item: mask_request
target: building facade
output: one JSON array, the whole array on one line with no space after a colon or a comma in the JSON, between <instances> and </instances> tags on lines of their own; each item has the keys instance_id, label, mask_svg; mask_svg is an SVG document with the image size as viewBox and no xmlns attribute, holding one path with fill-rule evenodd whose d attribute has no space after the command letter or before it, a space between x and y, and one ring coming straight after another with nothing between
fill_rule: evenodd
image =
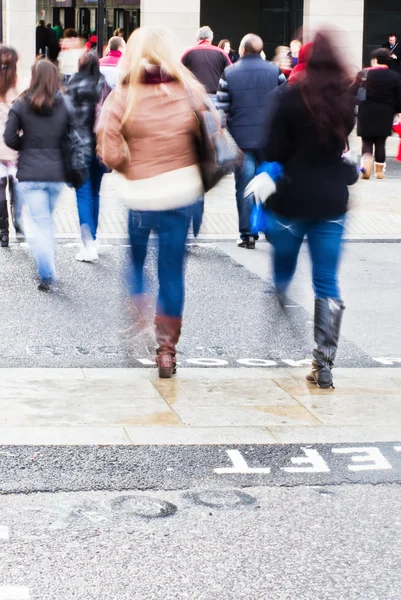
<instances>
[{"instance_id":1,"label":"building facade","mask_svg":"<svg viewBox=\"0 0 401 600\"><path fill-rule=\"evenodd\" d=\"M245 33L252 32L260 34L264 41L266 54L271 58L277 45L288 45L292 38L302 36L305 41L311 38L314 31L322 25L333 31L338 44L349 62L356 68L367 63L370 51L387 40L389 33L398 32L401 40L401 0L105 0L105 36L111 36L114 29L122 27L127 37L138 25L164 24L174 30L184 49L194 43L196 31L200 24L209 24L215 32L215 42L225 37L231 40L233 47L238 47L240 40ZM34 55L35 22L41 18L54 24L60 21L65 28L71 27L77 29L84 36L96 29L97 15L97 0L3 0L4 22L4 40L18 48L24 66L32 62Z\"/></svg>"}]
</instances>

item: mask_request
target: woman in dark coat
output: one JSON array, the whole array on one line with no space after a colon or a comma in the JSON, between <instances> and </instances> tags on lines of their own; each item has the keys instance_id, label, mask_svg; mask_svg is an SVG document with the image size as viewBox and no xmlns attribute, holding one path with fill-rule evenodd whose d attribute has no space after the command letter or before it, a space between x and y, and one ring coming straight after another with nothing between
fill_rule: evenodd
<instances>
[{"instance_id":1,"label":"woman in dark coat","mask_svg":"<svg viewBox=\"0 0 401 600\"><path fill-rule=\"evenodd\" d=\"M365 85L366 89L366 100L360 103L358 113L358 122L357 133L362 139L362 179L370 179L373 165L373 156L375 161L375 173L376 179L384 179L386 156L385 148L386 138L392 134L393 121L396 114L401 111L401 76L395 71L389 69L391 58L388 49L381 48L371 52L372 66L362 71L358 75L354 90L359 90L364 77L366 77Z\"/></svg>"},{"instance_id":2,"label":"woman in dark coat","mask_svg":"<svg viewBox=\"0 0 401 600\"><path fill-rule=\"evenodd\" d=\"M101 182L105 169L98 159L95 152L96 143L95 126L98 110L110 91L104 77L100 74L99 59L93 54L87 53L82 56L79 62L79 71L69 80L66 90L67 94L71 99L75 110L76 128L83 142L86 156L89 176L82 186L76 190L78 211L81 230L82 248L76 257L78 261L92 262L98 259L96 239L99 215Z\"/></svg>"},{"instance_id":3,"label":"woman in dark coat","mask_svg":"<svg viewBox=\"0 0 401 600\"><path fill-rule=\"evenodd\" d=\"M313 267L312 273L315 296L314 332L316 345L313 354L312 370L307 380L322 388L328 388L333 385L332 370L339 340L344 305L337 279L348 198L348 186L358 181L357 165L347 164L342 157L348 141L348 137L354 126L354 99L350 84L351 80L327 33L317 33L314 39L311 54L303 77L296 83L287 85L281 96L275 117L272 121L264 149L265 159L270 162L278 161L284 168L284 177L277 187L277 193L268 200L271 213L268 235L273 248L274 281L280 300L284 298L295 271L298 257L304 238L307 239Z\"/></svg>"}]
</instances>

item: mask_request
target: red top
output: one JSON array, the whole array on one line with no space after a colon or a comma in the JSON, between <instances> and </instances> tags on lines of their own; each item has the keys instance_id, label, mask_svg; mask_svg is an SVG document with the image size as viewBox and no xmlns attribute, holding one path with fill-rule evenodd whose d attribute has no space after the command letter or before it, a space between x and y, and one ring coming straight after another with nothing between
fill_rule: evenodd
<instances>
[{"instance_id":1,"label":"red top","mask_svg":"<svg viewBox=\"0 0 401 600\"><path fill-rule=\"evenodd\" d=\"M100 66L117 66L119 62L122 55L121 51L116 50L114 51L110 51L108 55L100 59L99 64L100 62Z\"/></svg>"}]
</instances>

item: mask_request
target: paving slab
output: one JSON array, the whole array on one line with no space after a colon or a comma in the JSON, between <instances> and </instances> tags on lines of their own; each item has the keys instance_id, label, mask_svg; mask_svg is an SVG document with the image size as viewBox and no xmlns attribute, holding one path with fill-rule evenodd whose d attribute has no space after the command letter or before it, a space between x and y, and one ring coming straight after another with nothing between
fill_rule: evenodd
<instances>
[{"instance_id":1,"label":"paving slab","mask_svg":"<svg viewBox=\"0 0 401 600\"><path fill-rule=\"evenodd\" d=\"M140 445L181 445L240 443L268 444L273 442L290 443L389 441L401 439L401 369L338 369L335 390L319 390L304 381L306 369L248 368L216 369L211 371L202 369L181 369L173 380L159 380L152 369L98 369L82 371L73 370L77 379L60 375L61 369L35 369L35 382L28 379L31 369L7 369L7 379L0 374L0 444L87 445L125 444Z\"/></svg>"}]
</instances>

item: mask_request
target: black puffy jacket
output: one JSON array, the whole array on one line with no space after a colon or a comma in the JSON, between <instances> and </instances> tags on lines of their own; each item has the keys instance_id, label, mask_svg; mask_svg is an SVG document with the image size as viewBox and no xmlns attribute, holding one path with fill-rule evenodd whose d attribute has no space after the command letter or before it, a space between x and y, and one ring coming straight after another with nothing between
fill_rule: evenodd
<instances>
[{"instance_id":1,"label":"black puffy jacket","mask_svg":"<svg viewBox=\"0 0 401 600\"><path fill-rule=\"evenodd\" d=\"M97 109L99 102L106 96L105 92L107 84L103 75L99 78L89 75L84 72L77 72L69 81L67 85L66 92L70 98L74 107L75 127L79 134L84 144L84 151L88 156L92 156L95 151L96 144L95 125L97 114Z\"/></svg>"},{"instance_id":2,"label":"black puffy jacket","mask_svg":"<svg viewBox=\"0 0 401 600\"><path fill-rule=\"evenodd\" d=\"M6 145L19 152L18 169L17 177L19 181L65 182L64 162L62 150L62 142L67 132L69 118L66 105L61 94L58 94L52 109L44 106L38 113L33 109L29 101L29 93L24 97L17 99L11 107L5 129L4 138Z\"/></svg>"}]
</instances>

